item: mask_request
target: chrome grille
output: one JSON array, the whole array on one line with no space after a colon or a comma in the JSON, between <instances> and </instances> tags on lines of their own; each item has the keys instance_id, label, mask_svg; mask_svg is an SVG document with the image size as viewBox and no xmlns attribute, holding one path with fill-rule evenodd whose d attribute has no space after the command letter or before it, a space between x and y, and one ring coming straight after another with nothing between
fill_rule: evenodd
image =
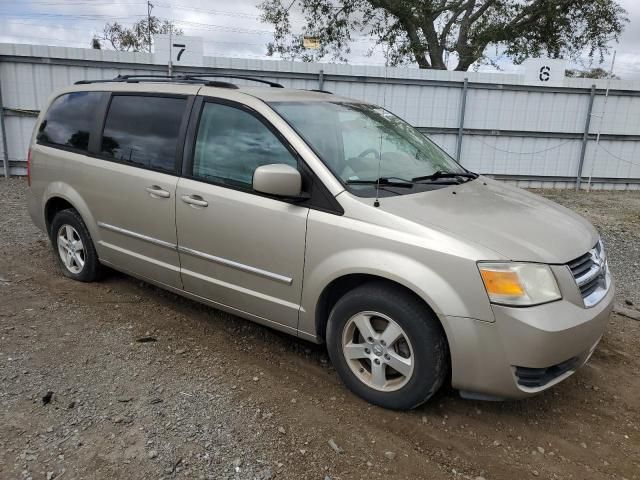
<instances>
[{"instance_id":1,"label":"chrome grille","mask_svg":"<svg viewBox=\"0 0 640 480\"><path fill-rule=\"evenodd\" d=\"M567 265L571 271L583 298L586 307L591 307L597 304L606 294L610 285L610 279L606 255L600 240L590 251L568 263Z\"/></svg>"}]
</instances>

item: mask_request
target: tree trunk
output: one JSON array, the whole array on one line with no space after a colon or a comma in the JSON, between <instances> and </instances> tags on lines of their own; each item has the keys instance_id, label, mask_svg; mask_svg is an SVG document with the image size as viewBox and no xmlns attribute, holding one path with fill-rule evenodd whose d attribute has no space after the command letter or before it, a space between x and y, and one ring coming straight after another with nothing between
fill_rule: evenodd
<instances>
[{"instance_id":1,"label":"tree trunk","mask_svg":"<svg viewBox=\"0 0 640 480\"><path fill-rule=\"evenodd\" d=\"M413 54L414 54L415 59L420 69L431 69L432 67L428 60L427 59L424 53L417 51L414 50Z\"/></svg>"},{"instance_id":2,"label":"tree trunk","mask_svg":"<svg viewBox=\"0 0 640 480\"><path fill-rule=\"evenodd\" d=\"M455 71L467 71L470 67L479 57L478 58L474 58L474 57L470 55L466 55L464 56L460 56L459 61L455 69Z\"/></svg>"},{"instance_id":3,"label":"tree trunk","mask_svg":"<svg viewBox=\"0 0 640 480\"><path fill-rule=\"evenodd\" d=\"M426 40L432 69L439 69L446 70L447 68L443 58L444 50L439 41L438 35L434 26L433 21L426 19L423 23L421 29Z\"/></svg>"}]
</instances>

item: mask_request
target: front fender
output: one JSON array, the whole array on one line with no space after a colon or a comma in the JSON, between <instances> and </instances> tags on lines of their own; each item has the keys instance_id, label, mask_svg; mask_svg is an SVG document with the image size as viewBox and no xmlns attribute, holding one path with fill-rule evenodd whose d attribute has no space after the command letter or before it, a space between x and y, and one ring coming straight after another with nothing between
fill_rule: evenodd
<instances>
[{"instance_id":1,"label":"front fender","mask_svg":"<svg viewBox=\"0 0 640 480\"><path fill-rule=\"evenodd\" d=\"M365 274L395 282L411 290L427 303L439 318L447 335L449 330L447 316L480 318L489 321L495 320L474 262L459 258L437 259L431 264L414 256L405 255L397 252L362 247L338 251L323 258L315 264L311 253L305 268L304 285L299 323L300 333L305 336L316 336L316 307L321 294L332 282L341 277L352 274ZM455 271L455 275L448 276L441 273Z\"/></svg>"}]
</instances>

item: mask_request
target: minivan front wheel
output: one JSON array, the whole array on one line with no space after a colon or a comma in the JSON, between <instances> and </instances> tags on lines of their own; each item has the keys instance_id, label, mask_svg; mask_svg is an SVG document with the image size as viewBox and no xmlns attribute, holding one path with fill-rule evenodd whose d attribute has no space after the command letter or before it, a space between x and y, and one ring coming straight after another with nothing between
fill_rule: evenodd
<instances>
[{"instance_id":1,"label":"minivan front wheel","mask_svg":"<svg viewBox=\"0 0 640 480\"><path fill-rule=\"evenodd\" d=\"M330 315L327 332L328 351L334 366L346 385L355 393L372 403L391 409L410 409L422 404L436 392L446 378L448 361L446 342L438 321L422 302L401 288L381 282L373 282L361 286L348 293L337 302Z\"/></svg>"},{"instance_id":2,"label":"minivan front wheel","mask_svg":"<svg viewBox=\"0 0 640 480\"><path fill-rule=\"evenodd\" d=\"M91 237L85 224L77 211L72 209L61 210L56 214L51 224L51 240L54 252L64 275L78 281L89 282L96 280L100 276L101 268Z\"/></svg>"}]
</instances>

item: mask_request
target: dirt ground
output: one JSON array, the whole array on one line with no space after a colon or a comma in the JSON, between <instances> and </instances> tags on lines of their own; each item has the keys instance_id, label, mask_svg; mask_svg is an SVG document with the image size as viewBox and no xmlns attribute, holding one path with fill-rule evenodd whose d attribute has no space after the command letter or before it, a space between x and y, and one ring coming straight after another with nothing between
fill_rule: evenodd
<instances>
[{"instance_id":1,"label":"dirt ground","mask_svg":"<svg viewBox=\"0 0 640 480\"><path fill-rule=\"evenodd\" d=\"M46 238L32 226L24 207L25 180L0 181L0 479L156 479L160 478L255 479L527 479L640 479L640 322L613 314L605 337L588 365L562 384L532 399L517 402L491 403L462 400L452 389L444 389L430 403L410 412L385 411L357 399L343 387L323 348L192 302L115 272L99 283L80 284L61 276ZM589 217L603 233L619 290L618 301L640 305L640 193L595 193L554 192L543 193ZM152 337L157 341L137 342L141 337Z\"/></svg>"}]
</instances>

